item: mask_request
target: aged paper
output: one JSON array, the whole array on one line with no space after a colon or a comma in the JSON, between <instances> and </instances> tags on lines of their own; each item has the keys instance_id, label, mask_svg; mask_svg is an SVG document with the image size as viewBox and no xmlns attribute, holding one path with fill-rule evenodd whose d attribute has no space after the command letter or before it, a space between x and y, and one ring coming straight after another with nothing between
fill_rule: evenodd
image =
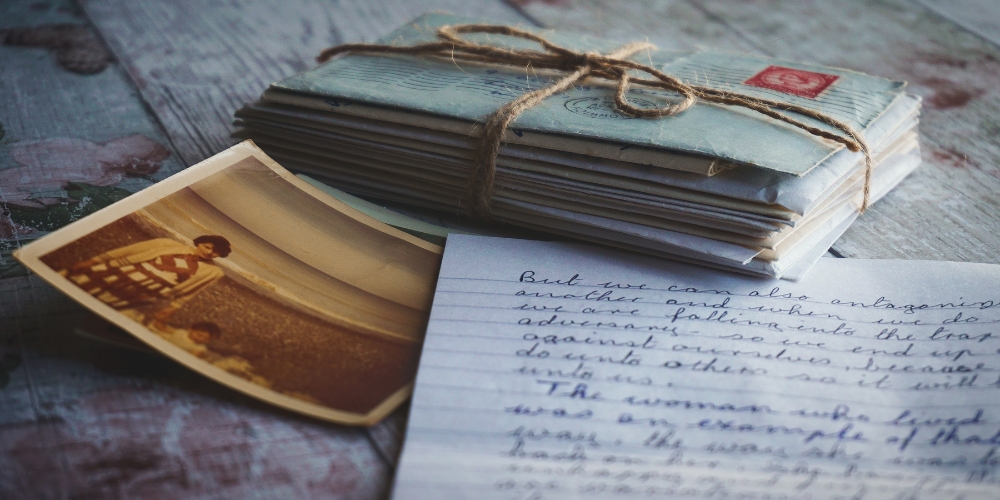
<instances>
[{"instance_id":1,"label":"aged paper","mask_svg":"<svg viewBox=\"0 0 1000 500\"><path fill-rule=\"evenodd\" d=\"M221 383L278 406L340 423L371 426L408 398L411 389L442 248L377 221L290 174L248 141L37 241L15 253L17 258L49 283L152 348Z\"/></svg>"},{"instance_id":2,"label":"aged paper","mask_svg":"<svg viewBox=\"0 0 1000 500\"><path fill-rule=\"evenodd\" d=\"M470 498L515 500L581 498L987 499L1000 497L1000 332L999 266L967 263L822 259L805 281L796 283L742 276L580 245L452 235L448 239L420 365L405 444L393 494L396 500Z\"/></svg>"}]
</instances>

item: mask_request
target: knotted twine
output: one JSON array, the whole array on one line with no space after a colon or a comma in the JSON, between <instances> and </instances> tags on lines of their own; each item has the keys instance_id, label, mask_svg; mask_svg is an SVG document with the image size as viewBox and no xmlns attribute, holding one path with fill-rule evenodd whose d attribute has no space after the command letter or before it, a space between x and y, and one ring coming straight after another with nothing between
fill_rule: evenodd
<instances>
[{"instance_id":1,"label":"knotted twine","mask_svg":"<svg viewBox=\"0 0 1000 500\"><path fill-rule=\"evenodd\" d=\"M765 99L736 92L689 84L649 66L627 59L631 55L644 50L656 50L655 46L646 42L629 43L607 54L574 51L557 45L543 37L520 29L502 25L465 24L439 27L436 34L439 41L406 46L374 44L344 44L323 50L317 58L317 62L323 63L340 54L351 52L374 54L429 55L453 60L560 71L568 73L546 87L528 92L502 106L487 118L466 189L471 214L482 219L490 219L496 172L496 163L505 130L523 111L587 78L598 78L617 82L614 99L617 110L630 117L657 118L675 115L694 105L697 100L746 108L796 127L810 134L845 145L852 152L863 152L865 160L865 172L861 213L869 207L873 162L868 145L862 136L849 125L818 111L786 102ZM684 97L680 102L652 108L639 108L628 102L627 93L632 84L675 92ZM517 49L476 43L458 36L467 33L497 34L530 40L539 44L545 50ZM778 111L789 111L810 117L841 131L843 136L810 125ZM629 74L630 69L643 73L653 78L640 78Z\"/></svg>"}]
</instances>

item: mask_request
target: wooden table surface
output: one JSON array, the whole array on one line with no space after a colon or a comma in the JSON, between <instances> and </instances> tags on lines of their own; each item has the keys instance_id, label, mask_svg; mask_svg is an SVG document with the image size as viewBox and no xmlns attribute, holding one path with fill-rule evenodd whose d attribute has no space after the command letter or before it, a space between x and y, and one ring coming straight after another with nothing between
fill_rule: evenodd
<instances>
[{"instance_id":1,"label":"wooden table surface","mask_svg":"<svg viewBox=\"0 0 1000 500\"><path fill-rule=\"evenodd\" d=\"M993 0L787 0L545 0L231 0L176 0L165 2L126 0L5 0L0 3L0 277L0 498L212 498L385 498L407 419L405 408L370 430L327 424L278 410L226 389L160 357L88 341L71 332L86 313L11 260L11 250L230 146L233 111L258 96L268 83L309 68L320 49L344 42L370 41L426 11L440 10L490 19L580 31L623 41L647 38L665 50L707 47L849 68L910 82L910 91L925 98L920 127L924 164L849 229L830 251L841 257L926 259L1000 263L1000 2Z\"/></svg>"}]
</instances>

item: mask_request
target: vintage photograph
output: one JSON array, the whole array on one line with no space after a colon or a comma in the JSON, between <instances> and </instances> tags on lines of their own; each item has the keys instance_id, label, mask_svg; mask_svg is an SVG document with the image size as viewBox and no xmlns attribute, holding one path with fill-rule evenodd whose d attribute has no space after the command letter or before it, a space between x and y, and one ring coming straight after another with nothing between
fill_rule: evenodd
<instances>
[{"instance_id":1,"label":"vintage photograph","mask_svg":"<svg viewBox=\"0 0 1000 500\"><path fill-rule=\"evenodd\" d=\"M220 382L280 406L341 423L371 425L408 398L413 382L442 249L371 219L297 179L246 142L156 186L74 224L17 254L22 261L56 286L150 346Z\"/></svg>"}]
</instances>

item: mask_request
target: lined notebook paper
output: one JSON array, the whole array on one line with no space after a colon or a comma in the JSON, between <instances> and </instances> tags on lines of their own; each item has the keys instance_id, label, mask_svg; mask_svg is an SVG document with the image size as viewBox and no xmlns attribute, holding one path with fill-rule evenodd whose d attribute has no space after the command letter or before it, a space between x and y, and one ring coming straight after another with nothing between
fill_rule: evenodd
<instances>
[{"instance_id":1,"label":"lined notebook paper","mask_svg":"<svg viewBox=\"0 0 1000 500\"><path fill-rule=\"evenodd\" d=\"M448 239L419 370L407 435L394 488L393 499L741 498L838 499L940 498L1000 498L997 472L1000 441L1000 266L964 263L823 259L804 282L795 283L747 277L580 245L455 235Z\"/></svg>"}]
</instances>

